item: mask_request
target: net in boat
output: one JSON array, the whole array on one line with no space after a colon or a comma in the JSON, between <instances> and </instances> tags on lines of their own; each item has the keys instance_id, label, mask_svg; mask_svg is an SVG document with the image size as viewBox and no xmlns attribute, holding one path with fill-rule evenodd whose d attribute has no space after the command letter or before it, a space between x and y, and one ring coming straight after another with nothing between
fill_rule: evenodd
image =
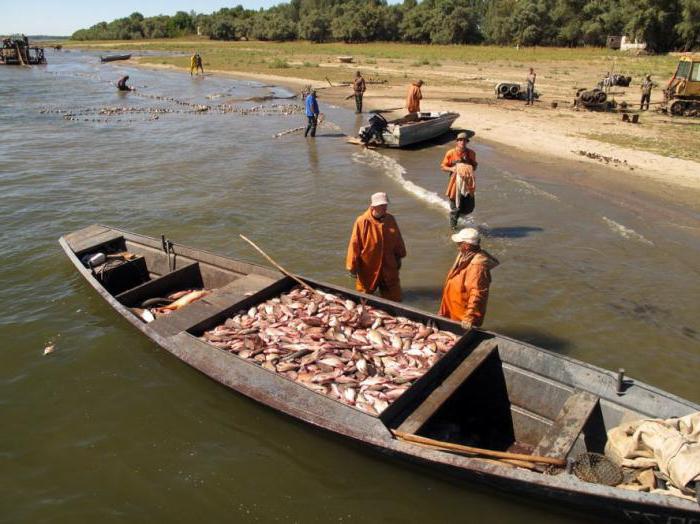
<instances>
[{"instance_id":1,"label":"net in boat","mask_svg":"<svg viewBox=\"0 0 700 524\"><path fill-rule=\"evenodd\" d=\"M598 453L586 452L579 455L576 459L573 466L573 473L580 479L592 483L614 486L622 482L623 478L623 470L611 460L604 455Z\"/></svg>"}]
</instances>

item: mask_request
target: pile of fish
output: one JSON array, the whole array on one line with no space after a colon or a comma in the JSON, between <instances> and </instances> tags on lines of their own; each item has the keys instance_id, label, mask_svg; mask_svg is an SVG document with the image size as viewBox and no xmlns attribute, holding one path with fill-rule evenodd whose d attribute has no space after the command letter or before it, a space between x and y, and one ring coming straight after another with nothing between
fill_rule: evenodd
<instances>
[{"instance_id":1,"label":"pile of fish","mask_svg":"<svg viewBox=\"0 0 700 524\"><path fill-rule=\"evenodd\" d=\"M395 317L382 310L328 293L315 292L296 286L287 293L240 312L220 325L203 333L200 338L206 342L284 376L318 392L374 415L380 414L433 366L458 340L458 335L403 317Z\"/></svg>"}]
</instances>

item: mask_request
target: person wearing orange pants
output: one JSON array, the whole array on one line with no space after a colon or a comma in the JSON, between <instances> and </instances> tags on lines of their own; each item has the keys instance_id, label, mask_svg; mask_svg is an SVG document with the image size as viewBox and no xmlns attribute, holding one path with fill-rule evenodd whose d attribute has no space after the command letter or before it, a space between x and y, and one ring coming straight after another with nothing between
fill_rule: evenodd
<instances>
[{"instance_id":1,"label":"person wearing orange pants","mask_svg":"<svg viewBox=\"0 0 700 524\"><path fill-rule=\"evenodd\" d=\"M372 194L370 207L355 220L347 252L346 268L355 280L356 291L372 294L378 290L383 298L395 301L401 301L402 297L400 284L399 271L401 267L401 259L406 256L406 249L396 219L386 211L389 202L385 192Z\"/></svg>"},{"instance_id":2,"label":"person wearing orange pants","mask_svg":"<svg viewBox=\"0 0 700 524\"><path fill-rule=\"evenodd\" d=\"M451 236L454 242L458 244L459 253L453 265L449 271L445 282L439 314L453 320L461 322L461 326L466 330L470 330L475 326L481 326L485 317L491 279L490 270L498 265L499 261L480 247L480 235L477 229L465 228Z\"/></svg>"}]
</instances>

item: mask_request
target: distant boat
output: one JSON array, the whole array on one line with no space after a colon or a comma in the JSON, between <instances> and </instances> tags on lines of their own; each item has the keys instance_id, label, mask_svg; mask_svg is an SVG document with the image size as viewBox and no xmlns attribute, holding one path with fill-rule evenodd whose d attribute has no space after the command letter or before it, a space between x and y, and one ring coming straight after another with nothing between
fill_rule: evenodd
<instances>
[{"instance_id":1,"label":"distant boat","mask_svg":"<svg viewBox=\"0 0 700 524\"><path fill-rule=\"evenodd\" d=\"M116 55L100 56L100 60L102 63L121 60L126 60L130 59L132 55L130 54L124 54L120 55Z\"/></svg>"},{"instance_id":2,"label":"distant boat","mask_svg":"<svg viewBox=\"0 0 700 524\"><path fill-rule=\"evenodd\" d=\"M387 121L381 114L377 113L370 117L369 124L360 128L358 133L360 141L369 145L391 147L403 147L424 141L430 140L443 134L449 130L452 124L460 115L454 112L421 112L409 114L399 119Z\"/></svg>"}]
</instances>

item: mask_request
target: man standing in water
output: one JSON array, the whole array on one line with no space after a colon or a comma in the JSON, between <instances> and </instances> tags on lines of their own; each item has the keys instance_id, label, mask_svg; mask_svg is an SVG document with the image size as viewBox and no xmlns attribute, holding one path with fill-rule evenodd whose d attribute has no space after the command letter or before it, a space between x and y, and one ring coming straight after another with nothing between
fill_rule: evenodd
<instances>
[{"instance_id":1,"label":"man standing in water","mask_svg":"<svg viewBox=\"0 0 700 524\"><path fill-rule=\"evenodd\" d=\"M355 79L353 81L353 86L354 94L356 105L356 114L362 113L363 95L366 89L365 79L361 76L361 72L358 70L356 73Z\"/></svg>"},{"instance_id":2,"label":"man standing in water","mask_svg":"<svg viewBox=\"0 0 700 524\"><path fill-rule=\"evenodd\" d=\"M536 80L536 74L533 68L530 68L527 77L527 100L526 105L533 105L534 103L535 84Z\"/></svg>"},{"instance_id":3,"label":"man standing in water","mask_svg":"<svg viewBox=\"0 0 700 524\"><path fill-rule=\"evenodd\" d=\"M307 96L305 102L305 110L308 122L304 135L306 138L310 131L311 137L315 137L319 114L319 108L316 97L316 90L312 90Z\"/></svg>"},{"instance_id":4,"label":"man standing in water","mask_svg":"<svg viewBox=\"0 0 700 524\"><path fill-rule=\"evenodd\" d=\"M193 73L198 74L200 70L203 75L204 73L201 56L198 52L194 52L191 58L191 77Z\"/></svg>"},{"instance_id":5,"label":"man standing in water","mask_svg":"<svg viewBox=\"0 0 700 524\"><path fill-rule=\"evenodd\" d=\"M453 230L457 229L459 217L471 213L475 206L475 178L474 174L478 165L475 152L466 145L474 134L473 130L466 132L460 132L457 136L456 147L447 151L441 164L441 170L450 174L446 194L450 203L450 225Z\"/></svg>"},{"instance_id":6,"label":"man standing in water","mask_svg":"<svg viewBox=\"0 0 700 524\"><path fill-rule=\"evenodd\" d=\"M416 113L420 112L420 102L422 99L422 95L421 88L423 84L423 80L418 80L415 82L413 82L408 91L406 101L406 105L408 113Z\"/></svg>"},{"instance_id":7,"label":"man standing in water","mask_svg":"<svg viewBox=\"0 0 700 524\"><path fill-rule=\"evenodd\" d=\"M406 250L399 227L393 215L387 213L388 199L386 193L380 192L372 195L369 209L356 219L347 251L346 268L356 281L355 286L358 292L373 294L378 288L382 297L389 300L398 301L402 299L399 275L402 260L406 255Z\"/></svg>"},{"instance_id":8,"label":"man standing in water","mask_svg":"<svg viewBox=\"0 0 700 524\"><path fill-rule=\"evenodd\" d=\"M130 76L126 75L119 79L116 85L117 85L117 89L121 91L133 91L136 89L132 87L127 85L126 83Z\"/></svg>"},{"instance_id":9,"label":"man standing in water","mask_svg":"<svg viewBox=\"0 0 700 524\"><path fill-rule=\"evenodd\" d=\"M453 242L458 243L458 255L453 265L449 271L445 282L439 314L456 321L460 321L463 329L468 330L482 325L485 316L491 280L490 270L498 266L500 262L480 247L480 235L477 229L466 228L451 236Z\"/></svg>"}]
</instances>

